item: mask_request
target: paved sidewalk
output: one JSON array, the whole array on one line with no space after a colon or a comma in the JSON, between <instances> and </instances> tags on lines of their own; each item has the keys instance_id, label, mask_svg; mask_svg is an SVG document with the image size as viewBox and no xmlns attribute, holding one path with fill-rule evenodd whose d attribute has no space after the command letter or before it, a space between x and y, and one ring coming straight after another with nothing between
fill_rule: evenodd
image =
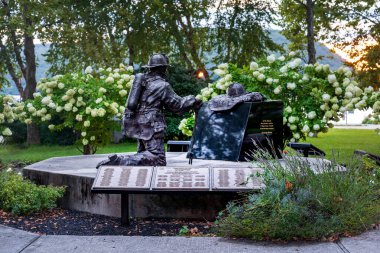
<instances>
[{"instance_id":1,"label":"paved sidewalk","mask_svg":"<svg viewBox=\"0 0 380 253\"><path fill-rule=\"evenodd\" d=\"M264 252L268 253L277 252L285 253L292 252L310 252L321 253L330 252L345 253L364 252L366 253L379 252L380 246L380 231L379 229L368 232L356 237L346 238L337 243L328 242L322 243L309 243L305 242L299 243L280 244L266 243L255 243L243 240L232 240L216 237L158 237L128 236L49 236L42 236L11 228L0 225L0 253L36 252L41 253L67 253L76 252L80 253L115 252L126 252L130 253L139 252L143 253L147 252L152 253L170 253L174 252L189 253L203 252L212 253L227 253Z\"/></svg>"}]
</instances>

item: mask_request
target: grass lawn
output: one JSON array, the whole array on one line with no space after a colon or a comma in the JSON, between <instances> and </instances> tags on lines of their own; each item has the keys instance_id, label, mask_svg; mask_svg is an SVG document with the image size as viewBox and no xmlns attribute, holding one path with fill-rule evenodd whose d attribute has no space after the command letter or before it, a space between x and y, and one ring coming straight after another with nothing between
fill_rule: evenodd
<instances>
[{"instance_id":1,"label":"grass lawn","mask_svg":"<svg viewBox=\"0 0 380 253\"><path fill-rule=\"evenodd\" d=\"M305 141L313 144L326 152L326 158L331 159L333 151L339 154L341 161L352 158L354 150L359 149L375 154L380 155L380 136L373 130L361 130L339 129L331 129L327 134L320 134L318 138L309 138ZM0 146L0 160L5 163L8 163L12 161L25 161L34 162L46 159L51 157L80 155L81 153L77 150L75 146L37 146L23 147L15 145ZM122 144L112 144L106 147L99 148L97 154L112 153L132 152L136 151L136 143L124 143Z\"/></svg>"},{"instance_id":2,"label":"grass lawn","mask_svg":"<svg viewBox=\"0 0 380 253\"><path fill-rule=\"evenodd\" d=\"M330 129L328 133L322 133L318 135L318 138L307 138L306 142L310 143L321 149L326 152L326 158L331 160L333 152L336 154L339 154L339 160L342 161L348 159L350 159L353 155L354 150L363 150L368 152L374 154L380 155L380 136L373 130L344 129Z\"/></svg>"},{"instance_id":3,"label":"grass lawn","mask_svg":"<svg viewBox=\"0 0 380 253\"><path fill-rule=\"evenodd\" d=\"M53 157L82 155L75 146L56 146L38 145L27 147L23 147L16 145L9 145L0 147L0 160L5 163L8 163L12 161L23 161L36 162L42 160ZM121 144L111 144L105 147L98 148L97 154L112 153L132 152L136 151L136 143L123 143Z\"/></svg>"}]
</instances>

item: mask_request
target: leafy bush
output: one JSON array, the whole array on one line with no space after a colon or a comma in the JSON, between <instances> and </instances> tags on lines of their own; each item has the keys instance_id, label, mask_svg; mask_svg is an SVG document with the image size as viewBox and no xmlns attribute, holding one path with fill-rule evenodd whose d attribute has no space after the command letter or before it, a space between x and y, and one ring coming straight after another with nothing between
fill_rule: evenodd
<instances>
[{"instance_id":1,"label":"leafy bush","mask_svg":"<svg viewBox=\"0 0 380 253\"><path fill-rule=\"evenodd\" d=\"M117 123L121 118L125 109L124 105L130 88L134 80L133 69L131 66L127 67L120 63L119 68L95 69L89 66L84 72L74 73L68 73L64 75L58 75L48 79L42 78L37 86L39 92L33 94L34 100L25 101L25 111L29 116L23 120L27 125L32 122L44 124L48 122L48 128L53 131L61 131L68 128L74 130L77 143L83 146L83 152L86 154L96 152L96 147L109 143L111 136L113 130L119 130L121 125Z\"/></svg>"},{"instance_id":2,"label":"leafy bush","mask_svg":"<svg viewBox=\"0 0 380 253\"><path fill-rule=\"evenodd\" d=\"M178 128L178 126L183 116L180 116L170 112L165 112L165 119L167 126L165 133L165 140L185 140L189 139L189 137L184 135Z\"/></svg>"},{"instance_id":3,"label":"leafy bush","mask_svg":"<svg viewBox=\"0 0 380 253\"><path fill-rule=\"evenodd\" d=\"M243 237L255 240L266 240L319 239L325 237L336 236L340 234L355 234L366 230L373 224L380 221L380 168L367 160L353 160L344 168L334 162L328 163L320 161L314 170L304 159L297 157L285 157L286 166L282 166L278 160L267 160L262 157L257 157L260 164L264 169L260 176L266 186L259 194L252 193L248 194L241 200L233 202L228 205L225 211L221 213L218 219L218 230L221 235L226 236Z\"/></svg>"},{"instance_id":4,"label":"leafy bush","mask_svg":"<svg viewBox=\"0 0 380 253\"><path fill-rule=\"evenodd\" d=\"M39 127L40 140L41 144L46 145L72 145L77 141L77 136L73 133L73 129L69 128L64 128L59 131L50 131L47 124L40 124ZM13 131L11 132L18 133L12 135L7 138L7 143L17 144L22 145L26 143L27 135L27 125L20 121L13 121L15 122L6 124L4 125ZM60 120L54 118L48 123L53 124L57 124Z\"/></svg>"},{"instance_id":5,"label":"leafy bush","mask_svg":"<svg viewBox=\"0 0 380 253\"><path fill-rule=\"evenodd\" d=\"M13 97L11 96L0 95L0 144L4 143L5 139L10 136L12 136L12 132L8 125L11 124L20 117L25 116L23 115L27 114L22 112L23 108L23 104L18 102L14 101Z\"/></svg>"},{"instance_id":6,"label":"leafy bush","mask_svg":"<svg viewBox=\"0 0 380 253\"><path fill-rule=\"evenodd\" d=\"M9 211L17 215L24 215L56 207L56 201L63 196L65 190L64 187L43 186L39 186L27 180L24 180L21 175L11 171L4 171L0 171L0 207L6 211Z\"/></svg>"},{"instance_id":7,"label":"leafy bush","mask_svg":"<svg viewBox=\"0 0 380 253\"><path fill-rule=\"evenodd\" d=\"M376 117L376 115L369 114L368 116L363 119L362 124L380 124L380 117Z\"/></svg>"},{"instance_id":8,"label":"leafy bush","mask_svg":"<svg viewBox=\"0 0 380 253\"><path fill-rule=\"evenodd\" d=\"M168 81L171 85L176 93L180 96L185 96L192 95L200 93L201 89L207 86L207 84L205 81L196 78L193 71L184 68L177 65L173 65L169 70L169 74ZM186 140L190 138L183 134L178 128L179 125L183 117L188 117L190 116L189 112L182 116L169 112L165 112L165 116L167 127L165 134L165 139L170 140Z\"/></svg>"},{"instance_id":9,"label":"leafy bush","mask_svg":"<svg viewBox=\"0 0 380 253\"><path fill-rule=\"evenodd\" d=\"M226 93L228 86L233 82L238 82L244 85L247 91L261 92L269 99L276 99L284 101L284 127L291 135L284 135L287 140L296 141L310 137L315 137L320 132L327 132L333 121L338 121L345 111L350 111L356 108L360 109L373 108L374 117L378 118L380 113L380 92L374 92L373 87L361 88L348 67L341 67L336 70L331 70L329 65L317 64L302 64L301 58L295 58L295 54L291 52L286 56L278 57L271 55L241 68L233 64L221 64L213 71L219 78L216 82L208 84L197 97L205 102L218 95ZM191 136L193 127L192 118L182 120L179 128L185 134Z\"/></svg>"}]
</instances>

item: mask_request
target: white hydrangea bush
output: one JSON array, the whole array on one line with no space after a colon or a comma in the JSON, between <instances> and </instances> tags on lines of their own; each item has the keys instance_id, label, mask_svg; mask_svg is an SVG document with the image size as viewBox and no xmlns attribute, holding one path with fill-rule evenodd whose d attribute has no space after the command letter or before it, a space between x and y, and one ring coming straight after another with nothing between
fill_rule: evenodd
<instances>
[{"instance_id":1,"label":"white hydrangea bush","mask_svg":"<svg viewBox=\"0 0 380 253\"><path fill-rule=\"evenodd\" d=\"M84 73L78 73L54 76L53 78L49 78L41 79L37 86L38 93L33 94L34 100L25 101L24 111L29 115L22 120L27 124L34 123L46 123L51 131L59 131L65 128L72 128L78 139L78 144L84 146L84 154L89 146L94 150L97 146L107 144L111 137L112 130L120 128L120 122L117 121L121 119L125 109L124 105L129 91L134 79L133 71L133 67L120 64L119 68L104 68L94 69L90 66L85 69ZM51 122L59 122L55 125Z\"/></svg>"},{"instance_id":2,"label":"white hydrangea bush","mask_svg":"<svg viewBox=\"0 0 380 253\"><path fill-rule=\"evenodd\" d=\"M317 63L313 64L304 64L302 60L296 57L296 53L292 52L285 56L279 56L271 55L264 59L253 62L248 66L240 68L233 64L222 64L213 72L221 78L201 91L197 98L207 101L213 97L226 92L227 86L233 82L238 82L244 85L247 91L254 91L263 93L269 99L284 101L284 116L283 123L289 129L290 135L284 137L289 141L296 141L310 137L316 137L319 132L327 132L329 128L333 127L332 123L344 115L344 112L359 109L363 110L372 106L375 115L379 118L380 110L380 93L374 91L372 87L361 88L355 79L350 68L342 66L336 70L332 70L329 65ZM192 136L193 120L184 119L178 128L188 136Z\"/></svg>"},{"instance_id":3,"label":"white hydrangea bush","mask_svg":"<svg viewBox=\"0 0 380 253\"><path fill-rule=\"evenodd\" d=\"M22 119L26 114L23 110L23 103L21 102L16 101L12 96L6 95L0 95L0 144L6 143L5 142L6 138L12 135L13 133L9 127L8 128L8 124L10 124L19 119Z\"/></svg>"}]
</instances>

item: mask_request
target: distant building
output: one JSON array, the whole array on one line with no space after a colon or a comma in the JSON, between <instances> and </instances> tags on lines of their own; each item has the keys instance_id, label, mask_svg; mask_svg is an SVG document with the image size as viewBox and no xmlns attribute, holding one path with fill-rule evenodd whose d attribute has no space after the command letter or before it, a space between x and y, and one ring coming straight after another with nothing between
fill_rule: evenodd
<instances>
[{"instance_id":1,"label":"distant building","mask_svg":"<svg viewBox=\"0 0 380 253\"><path fill-rule=\"evenodd\" d=\"M354 111L350 111L346 112L345 113L344 117L338 122L334 122L334 125L361 125L364 119L365 118L370 114L372 113L372 109L364 110L366 111L355 109Z\"/></svg>"}]
</instances>

